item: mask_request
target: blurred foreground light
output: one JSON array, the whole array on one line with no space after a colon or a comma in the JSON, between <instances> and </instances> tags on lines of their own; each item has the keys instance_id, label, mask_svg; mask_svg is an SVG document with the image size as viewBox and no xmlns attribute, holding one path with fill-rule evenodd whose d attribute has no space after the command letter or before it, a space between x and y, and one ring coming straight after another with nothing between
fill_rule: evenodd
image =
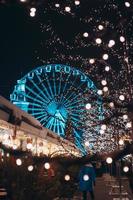
<instances>
[{"instance_id":1,"label":"blurred foreground light","mask_svg":"<svg viewBox=\"0 0 133 200\"><path fill-rule=\"evenodd\" d=\"M130 3L126 1L125 4L126 7L130 7Z\"/></svg>"},{"instance_id":2,"label":"blurred foreground light","mask_svg":"<svg viewBox=\"0 0 133 200\"><path fill-rule=\"evenodd\" d=\"M64 178L66 181L70 181L70 174L69 176L68 174L64 176Z\"/></svg>"},{"instance_id":3,"label":"blurred foreground light","mask_svg":"<svg viewBox=\"0 0 133 200\"><path fill-rule=\"evenodd\" d=\"M46 169L50 169L50 165L47 161L44 165L45 170Z\"/></svg>"},{"instance_id":4,"label":"blurred foreground light","mask_svg":"<svg viewBox=\"0 0 133 200\"><path fill-rule=\"evenodd\" d=\"M89 103L86 104L86 108L87 110L91 109L91 104Z\"/></svg>"},{"instance_id":5,"label":"blurred foreground light","mask_svg":"<svg viewBox=\"0 0 133 200\"><path fill-rule=\"evenodd\" d=\"M79 0L75 0L75 5L80 5L80 1Z\"/></svg>"},{"instance_id":6,"label":"blurred foreground light","mask_svg":"<svg viewBox=\"0 0 133 200\"><path fill-rule=\"evenodd\" d=\"M86 32L84 32L83 35L84 37L88 37L90 35Z\"/></svg>"},{"instance_id":7,"label":"blurred foreground light","mask_svg":"<svg viewBox=\"0 0 133 200\"><path fill-rule=\"evenodd\" d=\"M17 165L20 166L22 165L22 160L21 159L17 159L16 162Z\"/></svg>"},{"instance_id":8,"label":"blurred foreground light","mask_svg":"<svg viewBox=\"0 0 133 200\"><path fill-rule=\"evenodd\" d=\"M127 166L123 167L123 171L126 172L130 171L129 170L129 168L130 167Z\"/></svg>"},{"instance_id":9,"label":"blurred foreground light","mask_svg":"<svg viewBox=\"0 0 133 200\"><path fill-rule=\"evenodd\" d=\"M31 165L29 166L28 167L28 171L31 171L29 172L33 171L34 167Z\"/></svg>"},{"instance_id":10,"label":"blurred foreground light","mask_svg":"<svg viewBox=\"0 0 133 200\"><path fill-rule=\"evenodd\" d=\"M89 147L87 146L89 146L89 141L85 141L85 146Z\"/></svg>"},{"instance_id":11,"label":"blurred foreground light","mask_svg":"<svg viewBox=\"0 0 133 200\"><path fill-rule=\"evenodd\" d=\"M71 10L72 9L68 6L66 6L65 9L66 12L70 12Z\"/></svg>"},{"instance_id":12,"label":"blurred foreground light","mask_svg":"<svg viewBox=\"0 0 133 200\"><path fill-rule=\"evenodd\" d=\"M106 124L102 124L104 125L101 125L101 129L104 130L108 129L107 128Z\"/></svg>"},{"instance_id":13,"label":"blurred foreground light","mask_svg":"<svg viewBox=\"0 0 133 200\"><path fill-rule=\"evenodd\" d=\"M85 181L88 181L89 179L89 177L86 173L83 177L84 182Z\"/></svg>"},{"instance_id":14,"label":"blurred foreground light","mask_svg":"<svg viewBox=\"0 0 133 200\"><path fill-rule=\"evenodd\" d=\"M120 41L123 42L125 41L125 37L121 36L120 37Z\"/></svg>"},{"instance_id":15,"label":"blurred foreground light","mask_svg":"<svg viewBox=\"0 0 133 200\"><path fill-rule=\"evenodd\" d=\"M111 157L109 157L106 159L106 163L111 164L113 161Z\"/></svg>"},{"instance_id":16,"label":"blurred foreground light","mask_svg":"<svg viewBox=\"0 0 133 200\"><path fill-rule=\"evenodd\" d=\"M96 38L96 40L95 40L97 44L101 44L102 42L101 38Z\"/></svg>"},{"instance_id":17,"label":"blurred foreground light","mask_svg":"<svg viewBox=\"0 0 133 200\"><path fill-rule=\"evenodd\" d=\"M103 25L99 25L98 28L99 30L103 30L104 29Z\"/></svg>"},{"instance_id":18,"label":"blurred foreground light","mask_svg":"<svg viewBox=\"0 0 133 200\"><path fill-rule=\"evenodd\" d=\"M120 95L119 98L122 102L123 101L125 100L125 96L124 95Z\"/></svg>"},{"instance_id":19,"label":"blurred foreground light","mask_svg":"<svg viewBox=\"0 0 133 200\"><path fill-rule=\"evenodd\" d=\"M107 65L105 68L105 71L109 71L110 69L109 65L108 67Z\"/></svg>"},{"instance_id":20,"label":"blurred foreground light","mask_svg":"<svg viewBox=\"0 0 133 200\"><path fill-rule=\"evenodd\" d=\"M121 138L119 141L119 145L124 145L124 142Z\"/></svg>"},{"instance_id":21,"label":"blurred foreground light","mask_svg":"<svg viewBox=\"0 0 133 200\"><path fill-rule=\"evenodd\" d=\"M103 54L103 58L104 60L108 60L109 57L108 54Z\"/></svg>"}]
</instances>

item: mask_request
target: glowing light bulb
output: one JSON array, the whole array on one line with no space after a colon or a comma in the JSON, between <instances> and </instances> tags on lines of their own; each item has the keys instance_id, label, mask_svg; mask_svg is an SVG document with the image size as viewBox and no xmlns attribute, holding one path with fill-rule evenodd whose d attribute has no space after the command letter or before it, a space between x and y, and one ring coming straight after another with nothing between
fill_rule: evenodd
<instances>
[{"instance_id":1,"label":"glowing light bulb","mask_svg":"<svg viewBox=\"0 0 133 200\"><path fill-rule=\"evenodd\" d=\"M89 141L85 141L85 146L89 147L87 146L89 146Z\"/></svg>"},{"instance_id":2,"label":"glowing light bulb","mask_svg":"<svg viewBox=\"0 0 133 200\"><path fill-rule=\"evenodd\" d=\"M86 104L86 108L88 111L91 107L91 104L89 103Z\"/></svg>"},{"instance_id":3,"label":"glowing light bulb","mask_svg":"<svg viewBox=\"0 0 133 200\"><path fill-rule=\"evenodd\" d=\"M97 38L96 41L97 44L101 44L102 42L101 38Z\"/></svg>"},{"instance_id":4,"label":"glowing light bulb","mask_svg":"<svg viewBox=\"0 0 133 200\"><path fill-rule=\"evenodd\" d=\"M71 10L72 9L68 6L66 6L65 9L66 12L70 12Z\"/></svg>"},{"instance_id":5,"label":"glowing light bulb","mask_svg":"<svg viewBox=\"0 0 133 200\"><path fill-rule=\"evenodd\" d=\"M83 177L84 182L85 181L88 181L89 179L89 177L86 173Z\"/></svg>"},{"instance_id":6,"label":"glowing light bulb","mask_svg":"<svg viewBox=\"0 0 133 200\"><path fill-rule=\"evenodd\" d=\"M28 143L27 145L27 149L32 149L33 146L32 143Z\"/></svg>"},{"instance_id":7,"label":"glowing light bulb","mask_svg":"<svg viewBox=\"0 0 133 200\"><path fill-rule=\"evenodd\" d=\"M105 71L109 71L110 69L109 65L108 67L107 65L105 68Z\"/></svg>"},{"instance_id":8,"label":"glowing light bulb","mask_svg":"<svg viewBox=\"0 0 133 200\"><path fill-rule=\"evenodd\" d=\"M104 87L103 90L105 92L109 91L108 90L108 87Z\"/></svg>"},{"instance_id":9,"label":"glowing light bulb","mask_svg":"<svg viewBox=\"0 0 133 200\"><path fill-rule=\"evenodd\" d=\"M125 100L125 96L124 95L120 95L119 98L122 102L123 101Z\"/></svg>"},{"instance_id":10,"label":"glowing light bulb","mask_svg":"<svg viewBox=\"0 0 133 200\"><path fill-rule=\"evenodd\" d=\"M102 90L98 90L97 92L100 96L101 95L103 94Z\"/></svg>"},{"instance_id":11,"label":"glowing light bulb","mask_svg":"<svg viewBox=\"0 0 133 200\"><path fill-rule=\"evenodd\" d=\"M58 4L57 2L55 5L56 8L59 8L60 6L59 2Z\"/></svg>"},{"instance_id":12,"label":"glowing light bulb","mask_svg":"<svg viewBox=\"0 0 133 200\"><path fill-rule=\"evenodd\" d=\"M106 160L107 163L110 164L113 162L112 158L110 157L109 156Z\"/></svg>"},{"instance_id":13,"label":"glowing light bulb","mask_svg":"<svg viewBox=\"0 0 133 200\"><path fill-rule=\"evenodd\" d=\"M109 106L113 108L114 107L114 103L112 101L111 103L110 101Z\"/></svg>"},{"instance_id":14,"label":"glowing light bulb","mask_svg":"<svg viewBox=\"0 0 133 200\"><path fill-rule=\"evenodd\" d=\"M103 30L104 26L103 28L103 25L99 25L98 28L99 30Z\"/></svg>"},{"instance_id":15,"label":"glowing light bulb","mask_svg":"<svg viewBox=\"0 0 133 200\"><path fill-rule=\"evenodd\" d=\"M31 171L29 172L33 171L34 167L31 165L29 166L28 167L28 171Z\"/></svg>"},{"instance_id":16,"label":"glowing light bulb","mask_svg":"<svg viewBox=\"0 0 133 200\"><path fill-rule=\"evenodd\" d=\"M126 125L127 128L131 128L132 127L132 123L130 122L129 121Z\"/></svg>"},{"instance_id":17,"label":"glowing light bulb","mask_svg":"<svg viewBox=\"0 0 133 200\"><path fill-rule=\"evenodd\" d=\"M86 32L84 32L83 35L84 37L88 37L90 35Z\"/></svg>"},{"instance_id":18,"label":"glowing light bulb","mask_svg":"<svg viewBox=\"0 0 133 200\"><path fill-rule=\"evenodd\" d=\"M30 12L30 16L33 17L35 17L35 12Z\"/></svg>"},{"instance_id":19,"label":"glowing light bulb","mask_svg":"<svg viewBox=\"0 0 133 200\"><path fill-rule=\"evenodd\" d=\"M124 142L121 138L119 141L119 145L124 145Z\"/></svg>"},{"instance_id":20,"label":"glowing light bulb","mask_svg":"<svg viewBox=\"0 0 133 200\"><path fill-rule=\"evenodd\" d=\"M106 132L102 129L100 129L100 134L104 134Z\"/></svg>"},{"instance_id":21,"label":"glowing light bulb","mask_svg":"<svg viewBox=\"0 0 133 200\"><path fill-rule=\"evenodd\" d=\"M47 161L44 165L45 169L50 169L50 165Z\"/></svg>"},{"instance_id":22,"label":"glowing light bulb","mask_svg":"<svg viewBox=\"0 0 133 200\"><path fill-rule=\"evenodd\" d=\"M128 7L132 6L131 5L129 2L125 2L125 6Z\"/></svg>"},{"instance_id":23,"label":"glowing light bulb","mask_svg":"<svg viewBox=\"0 0 133 200\"><path fill-rule=\"evenodd\" d=\"M101 125L101 129L104 130L108 129L107 128L106 124L102 124L104 125Z\"/></svg>"},{"instance_id":24,"label":"glowing light bulb","mask_svg":"<svg viewBox=\"0 0 133 200\"><path fill-rule=\"evenodd\" d=\"M124 114L123 117L124 120L127 120L128 119L128 115Z\"/></svg>"},{"instance_id":25,"label":"glowing light bulb","mask_svg":"<svg viewBox=\"0 0 133 200\"><path fill-rule=\"evenodd\" d=\"M75 0L75 5L80 5L80 1L79 0Z\"/></svg>"},{"instance_id":26,"label":"glowing light bulb","mask_svg":"<svg viewBox=\"0 0 133 200\"><path fill-rule=\"evenodd\" d=\"M33 7L29 10L34 13L35 11L36 13L36 8Z\"/></svg>"},{"instance_id":27,"label":"glowing light bulb","mask_svg":"<svg viewBox=\"0 0 133 200\"><path fill-rule=\"evenodd\" d=\"M107 81L106 80L102 80L101 83L103 86L107 85Z\"/></svg>"},{"instance_id":28,"label":"glowing light bulb","mask_svg":"<svg viewBox=\"0 0 133 200\"><path fill-rule=\"evenodd\" d=\"M123 169L124 172L128 172L129 171L129 167L127 166L126 165Z\"/></svg>"},{"instance_id":29,"label":"glowing light bulb","mask_svg":"<svg viewBox=\"0 0 133 200\"><path fill-rule=\"evenodd\" d=\"M66 174L68 175L65 175L64 179L67 181L71 180L70 179L70 175Z\"/></svg>"},{"instance_id":30,"label":"glowing light bulb","mask_svg":"<svg viewBox=\"0 0 133 200\"><path fill-rule=\"evenodd\" d=\"M109 57L108 54L103 54L103 58L104 60L108 60Z\"/></svg>"},{"instance_id":31,"label":"glowing light bulb","mask_svg":"<svg viewBox=\"0 0 133 200\"><path fill-rule=\"evenodd\" d=\"M90 64L94 64L95 62L95 60L94 59L90 59L89 62Z\"/></svg>"},{"instance_id":32,"label":"glowing light bulb","mask_svg":"<svg viewBox=\"0 0 133 200\"><path fill-rule=\"evenodd\" d=\"M125 37L124 36L120 36L120 40L121 42L125 42Z\"/></svg>"},{"instance_id":33,"label":"glowing light bulb","mask_svg":"<svg viewBox=\"0 0 133 200\"><path fill-rule=\"evenodd\" d=\"M108 46L109 47L111 47L115 45L115 41L114 40L110 40Z\"/></svg>"},{"instance_id":34,"label":"glowing light bulb","mask_svg":"<svg viewBox=\"0 0 133 200\"><path fill-rule=\"evenodd\" d=\"M22 160L21 159L17 159L16 162L17 165L20 166L22 165Z\"/></svg>"},{"instance_id":35,"label":"glowing light bulb","mask_svg":"<svg viewBox=\"0 0 133 200\"><path fill-rule=\"evenodd\" d=\"M26 2L26 0L20 0L20 2Z\"/></svg>"}]
</instances>

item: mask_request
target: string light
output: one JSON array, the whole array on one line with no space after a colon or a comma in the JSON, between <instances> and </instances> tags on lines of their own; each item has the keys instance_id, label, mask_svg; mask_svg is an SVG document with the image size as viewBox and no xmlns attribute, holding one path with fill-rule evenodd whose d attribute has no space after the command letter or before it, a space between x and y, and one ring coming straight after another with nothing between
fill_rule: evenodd
<instances>
[{"instance_id":1,"label":"string light","mask_svg":"<svg viewBox=\"0 0 133 200\"><path fill-rule=\"evenodd\" d=\"M46 169L50 169L50 165L47 161L44 165L45 170Z\"/></svg>"},{"instance_id":2,"label":"string light","mask_svg":"<svg viewBox=\"0 0 133 200\"><path fill-rule=\"evenodd\" d=\"M33 171L34 167L31 165L29 166L28 167L28 171L31 171L29 172Z\"/></svg>"},{"instance_id":3,"label":"string light","mask_svg":"<svg viewBox=\"0 0 133 200\"><path fill-rule=\"evenodd\" d=\"M20 0L20 2L26 2L26 0Z\"/></svg>"},{"instance_id":4,"label":"string light","mask_svg":"<svg viewBox=\"0 0 133 200\"><path fill-rule=\"evenodd\" d=\"M124 114L123 117L124 120L127 120L128 119L128 115Z\"/></svg>"},{"instance_id":5,"label":"string light","mask_svg":"<svg viewBox=\"0 0 133 200\"><path fill-rule=\"evenodd\" d=\"M97 92L100 96L101 95L103 94L102 90L98 90Z\"/></svg>"},{"instance_id":6,"label":"string light","mask_svg":"<svg viewBox=\"0 0 133 200\"><path fill-rule=\"evenodd\" d=\"M97 44L101 44L102 42L101 38L97 38L96 41Z\"/></svg>"},{"instance_id":7,"label":"string light","mask_svg":"<svg viewBox=\"0 0 133 200\"><path fill-rule=\"evenodd\" d=\"M27 146L27 147L28 150L32 149L33 146L32 143L28 143Z\"/></svg>"},{"instance_id":8,"label":"string light","mask_svg":"<svg viewBox=\"0 0 133 200\"><path fill-rule=\"evenodd\" d=\"M91 109L91 104L89 103L86 104L86 108L87 110Z\"/></svg>"},{"instance_id":9,"label":"string light","mask_svg":"<svg viewBox=\"0 0 133 200\"><path fill-rule=\"evenodd\" d=\"M123 169L123 171L127 173L129 171L129 167L127 166L126 165Z\"/></svg>"},{"instance_id":10,"label":"string light","mask_svg":"<svg viewBox=\"0 0 133 200\"><path fill-rule=\"evenodd\" d=\"M113 161L114 160L110 157L109 156L106 160L106 161L107 164L111 164Z\"/></svg>"},{"instance_id":11,"label":"string light","mask_svg":"<svg viewBox=\"0 0 133 200\"><path fill-rule=\"evenodd\" d=\"M125 42L125 40L124 36L120 36L120 40L121 42Z\"/></svg>"},{"instance_id":12,"label":"string light","mask_svg":"<svg viewBox=\"0 0 133 200\"><path fill-rule=\"evenodd\" d=\"M115 45L115 41L114 40L110 40L108 46L109 47L113 47Z\"/></svg>"},{"instance_id":13,"label":"string light","mask_svg":"<svg viewBox=\"0 0 133 200\"><path fill-rule=\"evenodd\" d=\"M104 130L106 130L107 127L106 124L102 124L104 125L101 125L101 129Z\"/></svg>"},{"instance_id":14,"label":"string light","mask_svg":"<svg viewBox=\"0 0 133 200\"><path fill-rule=\"evenodd\" d=\"M107 81L106 80L102 80L101 83L103 86L107 85Z\"/></svg>"},{"instance_id":15,"label":"string light","mask_svg":"<svg viewBox=\"0 0 133 200\"><path fill-rule=\"evenodd\" d=\"M119 141L119 145L124 145L124 142L121 138Z\"/></svg>"},{"instance_id":16,"label":"string light","mask_svg":"<svg viewBox=\"0 0 133 200\"><path fill-rule=\"evenodd\" d=\"M60 6L60 4L56 3L55 6L57 8L61 7Z\"/></svg>"},{"instance_id":17,"label":"string light","mask_svg":"<svg viewBox=\"0 0 133 200\"><path fill-rule=\"evenodd\" d=\"M103 90L105 92L109 91L108 90L108 87L104 87Z\"/></svg>"},{"instance_id":18,"label":"string light","mask_svg":"<svg viewBox=\"0 0 133 200\"><path fill-rule=\"evenodd\" d=\"M125 2L125 6L128 7L130 7L130 3L129 2Z\"/></svg>"},{"instance_id":19,"label":"string light","mask_svg":"<svg viewBox=\"0 0 133 200\"><path fill-rule=\"evenodd\" d=\"M75 0L75 5L80 5L80 1L79 0Z\"/></svg>"},{"instance_id":20,"label":"string light","mask_svg":"<svg viewBox=\"0 0 133 200\"><path fill-rule=\"evenodd\" d=\"M109 65L108 67L107 65L105 68L105 72L106 70L108 72L110 69Z\"/></svg>"},{"instance_id":21,"label":"string light","mask_svg":"<svg viewBox=\"0 0 133 200\"><path fill-rule=\"evenodd\" d=\"M109 57L108 54L103 54L103 58L104 60L108 60Z\"/></svg>"},{"instance_id":22,"label":"string light","mask_svg":"<svg viewBox=\"0 0 133 200\"><path fill-rule=\"evenodd\" d=\"M122 102L123 101L125 100L125 96L124 95L120 95L119 98Z\"/></svg>"},{"instance_id":23,"label":"string light","mask_svg":"<svg viewBox=\"0 0 133 200\"><path fill-rule=\"evenodd\" d=\"M89 145L89 141L85 141L85 146L88 147Z\"/></svg>"},{"instance_id":24,"label":"string light","mask_svg":"<svg viewBox=\"0 0 133 200\"><path fill-rule=\"evenodd\" d=\"M112 109L114 107L114 103L112 102L110 102L109 105Z\"/></svg>"},{"instance_id":25,"label":"string light","mask_svg":"<svg viewBox=\"0 0 133 200\"><path fill-rule=\"evenodd\" d=\"M89 177L86 173L83 177L84 182L85 181L88 181L89 179Z\"/></svg>"},{"instance_id":26,"label":"string light","mask_svg":"<svg viewBox=\"0 0 133 200\"><path fill-rule=\"evenodd\" d=\"M84 37L88 37L89 34L86 32L84 33L83 34Z\"/></svg>"},{"instance_id":27,"label":"string light","mask_svg":"<svg viewBox=\"0 0 133 200\"><path fill-rule=\"evenodd\" d=\"M132 127L132 123L130 122L129 121L126 125L127 128L131 128Z\"/></svg>"},{"instance_id":28,"label":"string light","mask_svg":"<svg viewBox=\"0 0 133 200\"><path fill-rule=\"evenodd\" d=\"M68 175L65 175L64 179L67 181L70 181L70 175L66 174Z\"/></svg>"},{"instance_id":29,"label":"string light","mask_svg":"<svg viewBox=\"0 0 133 200\"><path fill-rule=\"evenodd\" d=\"M104 29L103 25L99 25L98 28L99 30L103 30Z\"/></svg>"},{"instance_id":30,"label":"string light","mask_svg":"<svg viewBox=\"0 0 133 200\"><path fill-rule=\"evenodd\" d=\"M92 64L96 63L95 62L95 60L93 59L89 59L89 63Z\"/></svg>"},{"instance_id":31,"label":"string light","mask_svg":"<svg viewBox=\"0 0 133 200\"><path fill-rule=\"evenodd\" d=\"M65 9L66 12L70 12L71 10L72 9L68 6L66 6Z\"/></svg>"},{"instance_id":32,"label":"string light","mask_svg":"<svg viewBox=\"0 0 133 200\"><path fill-rule=\"evenodd\" d=\"M21 159L17 159L16 162L17 165L20 166L22 165L22 160Z\"/></svg>"}]
</instances>

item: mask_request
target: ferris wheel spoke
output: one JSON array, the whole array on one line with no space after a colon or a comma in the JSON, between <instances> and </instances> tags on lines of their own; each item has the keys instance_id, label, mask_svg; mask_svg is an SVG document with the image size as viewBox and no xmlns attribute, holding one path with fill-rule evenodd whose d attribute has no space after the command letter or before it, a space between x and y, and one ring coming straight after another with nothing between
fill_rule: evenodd
<instances>
[{"instance_id":1,"label":"ferris wheel spoke","mask_svg":"<svg viewBox=\"0 0 133 200\"><path fill-rule=\"evenodd\" d=\"M32 89L27 86L26 85L26 89L31 92L31 93L35 95L35 98L38 98L43 101L40 102L43 104L44 103L44 99L38 94L32 90Z\"/></svg>"},{"instance_id":2,"label":"ferris wheel spoke","mask_svg":"<svg viewBox=\"0 0 133 200\"><path fill-rule=\"evenodd\" d=\"M39 75L37 75L37 77L43 89L43 91L45 91L48 97L48 100L52 99L51 98L51 96L48 91L46 87L43 83Z\"/></svg>"},{"instance_id":3,"label":"ferris wheel spoke","mask_svg":"<svg viewBox=\"0 0 133 200\"><path fill-rule=\"evenodd\" d=\"M42 97L44 101L47 102L49 100L47 96L46 98L46 95L44 93L37 85L33 80L30 80L36 89L40 92L39 95L42 94ZM44 99L45 99L46 100L44 100Z\"/></svg>"},{"instance_id":4,"label":"ferris wheel spoke","mask_svg":"<svg viewBox=\"0 0 133 200\"><path fill-rule=\"evenodd\" d=\"M55 79L56 81L55 73L53 73L53 81L54 93L55 97L57 94L56 90L56 86Z\"/></svg>"},{"instance_id":5,"label":"ferris wheel spoke","mask_svg":"<svg viewBox=\"0 0 133 200\"><path fill-rule=\"evenodd\" d=\"M61 103L64 103L69 100L72 96L74 96L74 98L77 98L78 96L80 96L80 93L78 95L75 96L75 91L70 93L70 94L68 93L66 94L66 100ZM82 83L75 89L78 90L84 83ZM69 95L68 94L69 94ZM67 96L68 95L68 96Z\"/></svg>"},{"instance_id":6,"label":"ferris wheel spoke","mask_svg":"<svg viewBox=\"0 0 133 200\"><path fill-rule=\"evenodd\" d=\"M62 84L62 88L63 87L61 92L60 101L61 103L62 101L62 99L64 96L65 91L68 85L68 81L71 75L71 73L69 73L65 82L64 86L64 88Z\"/></svg>"},{"instance_id":7,"label":"ferris wheel spoke","mask_svg":"<svg viewBox=\"0 0 133 200\"><path fill-rule=\"evenodd\" d=\"M31 96L27 94L24 95L24 96L31 100L33 100L33 102L37 102L41 104L42 106L42 101L39 100L34 98L34 97ZM31 104L31 103L30 102L30 104Z\"/></svg>"},{"instance_id":8,"label":"ferris wheel spoke","mask_svg":"<svg viewBox=\"0 0 133 200\"><path fill-rule=\"evenodd\" d=\"M30 101L29 106L42 107L42 105L34 103L31 103ZM28 110L29 110L29 109L28 108Z\"/></svg>"},{"instance_id":9,"label":"ferris wheel spoke","mask_svg":"<svg viewBox=\"0 0 133 200\"><path fill-rule=\"evenodd\" d=\"M49 81L49 77L48 77L47 73L45 73L46 77L45 75L47 81L50 92L52 97L54 98L54 96L51 85Z\"/></svg>"},{"instance_id":10,"label":"ferris wheel spoke","mask_svg":"<svg viewBox=\"0 0 133 200\"><path fill-rule=\"evenodd\" d=\"M32 110L32 115L37 116L35 115L40 115L44 114L44 111L38 112L34 112L34 110Z\"/></svg>"},{"instance_id":11,"label":"ferris wheel spoke","mask_svg":"<svg viewBox=\"0 0 133 200\"><path fill-rule=\"evenodd\" d=\"M38 119L41 123L43 119L44 120L45 117L46 119L48 115L45 113L41 115L36 117L36 119Z\"/></svg>"},{"instance_id":12,"label":"ferris wheel spoke","mask_svg":"<svg viewBox=\"0 0 133 200\"><path fill-rule=\"evenodd\" d=\"M77 96L70 101L69 101L66 103L64 105L67 107L75 106L74 105L77 106L79 103L82 103L83 101L82 99L75 100L75 99L77 99ZM75 100L75 101L74 100Z\"/></svg>"},{"instance_id":13,"label":"ferris wheel spoke","mask_svg":"<svg viewBox=\"0 0 133 200\"><path fill-rule=\"evenodd\" d=\"M58 91L58 95L60 95L61 89L62 77L62 72L60 73L59 84Z\"/></svg>"}]
</instances>

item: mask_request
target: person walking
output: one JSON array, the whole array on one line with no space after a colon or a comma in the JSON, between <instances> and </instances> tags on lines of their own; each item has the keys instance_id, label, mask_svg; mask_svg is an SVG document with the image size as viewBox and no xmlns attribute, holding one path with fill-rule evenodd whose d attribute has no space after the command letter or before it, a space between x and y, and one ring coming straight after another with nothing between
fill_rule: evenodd
<instances>
[{"instance_id":1,"label":"person walking","mask_svg":"<svg viewBox=\"0 0 133 200\"><path fill-rule=\"evenodd\" d=\"M87 163L89 164L86 164L83 166L82 167L80 170L79 175L79 188L83 195L83 200L87 200L88 193L89 191L92 200L94 200L95 199L94 194L94 189L95 181L96 177L94 169L91 163Z\"/></svg>"}]
</instances>

